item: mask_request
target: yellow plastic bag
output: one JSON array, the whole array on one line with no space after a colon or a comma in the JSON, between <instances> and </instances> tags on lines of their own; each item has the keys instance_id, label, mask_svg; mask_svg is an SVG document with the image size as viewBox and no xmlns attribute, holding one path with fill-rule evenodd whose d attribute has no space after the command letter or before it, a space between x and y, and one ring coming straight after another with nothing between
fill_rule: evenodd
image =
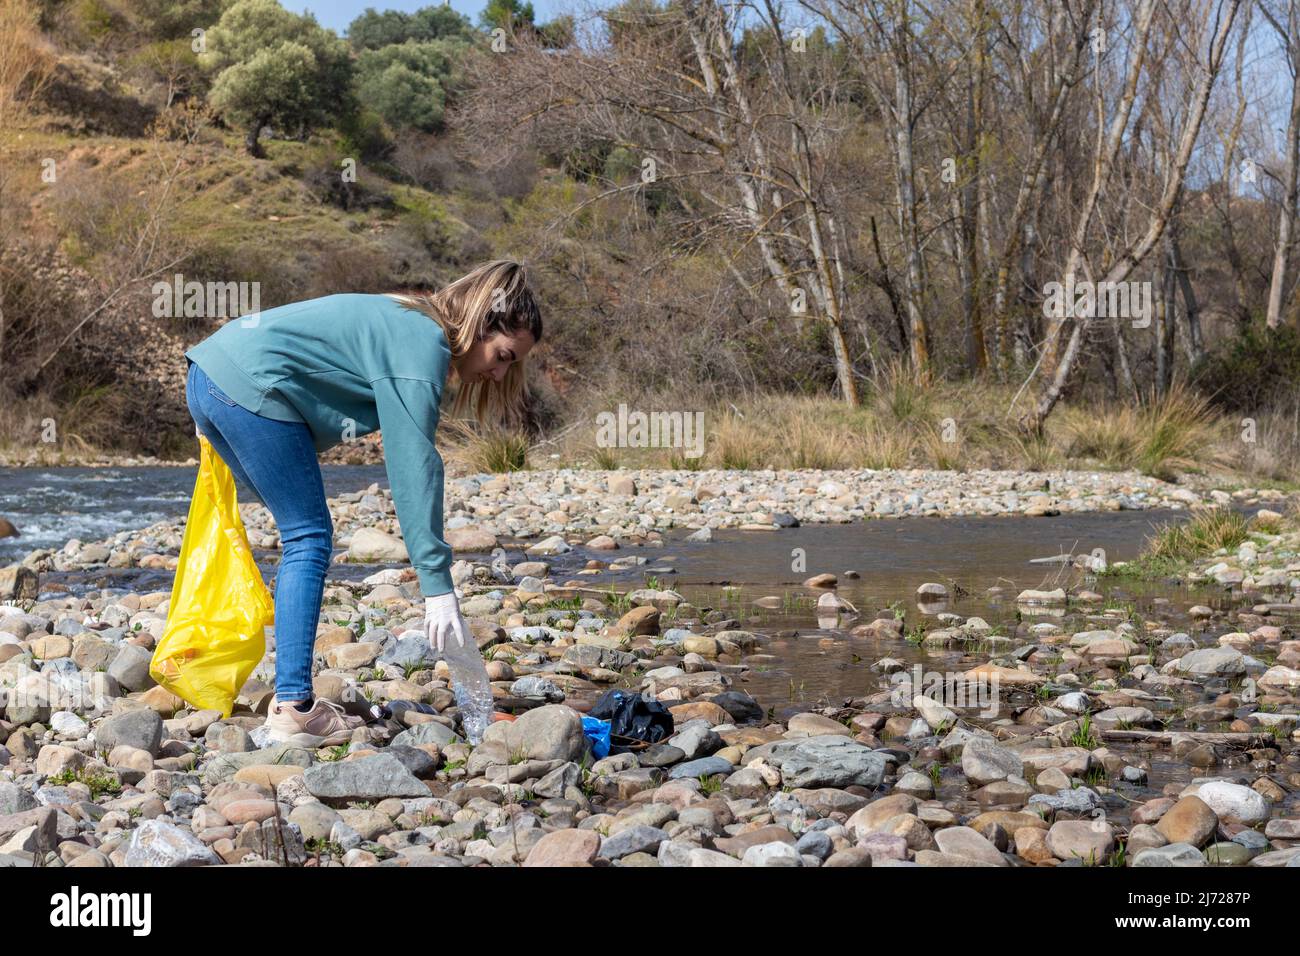
<instances>
[{"instance_id":1,"label":"yellow plastic bag","mask_svg":"<svg viewBox=\"0 0 1300 956\"><path fill-rule=\"evenodd\" d=\"M238 509L233 474L205 437L200 436L201 461L176 570L166 627L152 657L150 673L157 682L197 708L219 710L228 718L240 689L265 653L264 627L273 623L274 604L256 565Z\"/></svg>"}]
</instances>

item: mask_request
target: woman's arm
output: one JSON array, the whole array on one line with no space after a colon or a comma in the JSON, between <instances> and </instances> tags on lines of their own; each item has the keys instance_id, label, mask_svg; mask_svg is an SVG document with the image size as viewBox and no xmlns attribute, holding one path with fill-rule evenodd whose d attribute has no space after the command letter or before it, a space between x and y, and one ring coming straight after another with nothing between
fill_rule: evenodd
<instances>
[{"instance_id":1,"label":"woman's arm","mask_svg":"<svg viewBox=\"0 0 1300 956\"><path fill-rule=\"evenodd\" d=\"M427 379L385 377L372 381L384 447L385 463L399 522L411 562L419 577L421 593L426 596L444 594L454 591L451 576L452 550L443 538L443 462L433 440L439 418L440 390Z\"/></svg>"}]
</instances>

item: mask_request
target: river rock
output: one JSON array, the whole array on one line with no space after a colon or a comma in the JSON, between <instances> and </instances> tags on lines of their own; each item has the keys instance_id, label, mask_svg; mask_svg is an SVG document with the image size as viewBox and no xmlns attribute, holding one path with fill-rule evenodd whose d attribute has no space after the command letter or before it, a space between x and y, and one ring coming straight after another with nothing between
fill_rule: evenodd
<instances>
[{"instance_id":1,"label":"river rock","mask_svg":"<svg viewBox=\"0 0 1300 956\"><path fill-rule=\"evenodd\" d=\"M559 535L551 535L525 549L527 554L538 556L546 556L566 553L573 548Z\"/></svg>"},{"instance_id":2,"label":"river rock","mask_svg":"<svg viewBox=\"0 0 1300 956\"><path fill-rule=\"evenodd\" d=\"M1114 835L1111 827L1102 821L1060 820L1052 825L1047 834L1047 845L1055 857L1062 860L1081 859L1093 865L1103 864L1114 848Z\"/></svg>"},{"instance_id":3,"label":"river rock","mask_svg":"<svg viewBox=\"0 0 1300 956\"><path fill-rule=\"evenodd\" d=\"M599 855L601 847L601 836L593 830L563 829L547 833L532 847L523 865L527 867L580 866L590 865Z\"/></svg>"},{"instance_id":4,"label":"river rock","mask_svg":"<svg viewBox=\"0 0 1300 956\"><path fill-rule=\"evenodd\" d=\"M656 853L660 844L669 838L668 834L660 828L646 825L636 825L601 840L598 852L599 857L611 860L617 860L636 852Z\"/></svg>"},{"instance_id":5,"label":"river rock","mask_svg":"<svg viewBox=\"0 0 1300 956\"><path fill-rule=\"evenodd\" d=\"M1207 865L1205 857L1196 846L1188 843L1172 843L1163 847L1145 849L1133 856L1131 865L1137 867L1195 867Z\"/></svg>"},{"instance_id":6,"label":"river rock","mask_svg":"<svg viewBox=\"0 0 1300 956\"><path fill-rule=\"evenodd\" d=\"M1017 598L1017 603L1024 604L1031 604L1062 605L1066 603L1067 597L1063 589L1058 588L1050 591L1028 589L1020 592Z\"/></svg>"},{"instance_id":7,"label":"river rock","mask_svg":"<svg viewBox=\"0 0 1300 956\"><path fill-rule=\"evenodd\" d=\"M96 746L110 751L118 745L126 745L136 749L147 751L151 756L158 757L162 740L163 718L155 710L142 708L110 716L99 723L94 729L94 738Z\"/></svg>"},{"instance_id":8,"label":"river rock","mask_svg":"<svg viewBox=\"0 0 1300 956\"><path fill-rule=\"evenodd\" d=\"M409 555L403 540L372 527L362 527L355 530L351 537L347 553L347 559L354 562L367 563L393 563L409 561Z\"/></svg>"},{"instance_id":9,"label":"river rock","mask_svg":"<svg viewBox=\"0 0 1300 956\"><path fill-rule=\"evenodd\" d=\"M1073 789L1063 790L1050 794L1041 793L1030 796L1026 804L1031 808L1038 806L1057 812L1062 811L1077 814L1089 813L1101 805L1101 801L1097 793L1089 788L1081 786Z\"/></svg>"},{"instance_id":10,"label":"river rock","mask_svg":"<svg viewBox=\"0 0 1300 956\"><path fill-rule=\"evenodd\" d=\"M1220 823L1234 823L1252 827L1268 820L1270 807L1264 797L1252 788L1223 781L1210 781L1199 785L1194 791L1194 795L1206 804L1215 813Z\"/></svg>"},{"instance_id":11,"label":"river rock","mask_svg":"<svg viewBox=\"0 0 1300 956\"><path fill-rule=\"evenodd\" d=\"M221 753L206 764L203 771L205 785L212 786L230 780L242 769L261 765L309 767L314 761L314 752L298 745L286 743L275 746L248 752L232 753Z\"/></svg>"},{"instance_id":12,"label":"river rock","mask_svg":"<svg viewBox=\"0 0 1300 956\"><path fill-rule=\"evenodd\" d=\"M497 537L489 531L480 527L471 526L446 530L445 539L448 545L456 552L489 553L498 545Z\"/></svg>"},{"instance_id":13,"label":"river rock","mask_svg":"<svg viewBox=\"0 0 1300 956\"><path fill-rule=\"evenodd\" d=\"M841 788L855 784L872 789L878 788L883 780L887 762L884 757L862 744L840 735L823 735L792 741L782 741L751 750L746 756L769 748L767 760L780 769L785 784L791 787L834 787Z\"/></svg>"},{"instance_id":14,"label":"river rock","mask_svg":"<svg viewBox=\"0 0 1300 956\"><path fill-rule=\"evenodd\" d=\"M1239 675L1245 673L1245 659L1240 651L1231 647L1211 647L1191 651L1181 657L1171 660L1161 668L1162 673L1183 673L1195 676Z\"/></svg>"},{"instance_id":15,"label":"river rock","mask_svg":"<svg viewBox=\"0 0 1300 956\"><path fill-rule=\"evenodd\" d=\"M146 690L155 683L149 672L152 655L150 651L136 644L123 643L109 667L108 674L127 690L134 692Z\"/></svg>"},{"instance_id":16,"label":"river rock","mask_svg":"<svg viewBox=\"0 0 1300 956\"><path fill-rule=\"evenodd\" d=\"M12 600L16 601L35 600L39 592L39 583L38 572L19 563L0 568L0 600L8 601Z\"/></svg>"},{"instance_id":17,"label":"river rock","mask_svg":"<svg viewBox=\"0 0 1300 956\"><path fill-rule=\"evenodd\" d=\"M1198 797L1193 795L1180 798L1171 809L1163 815L1155 825L1157 830L1172 844L1188 844L1199 848L1214 834L1218 825L1218 819L1211 807Z\"/></svg>"},{"instance_id":18,"label":"river rock","mask_svg":"<svg viewBox=\"0 0 1300 956\"><path fill-rule=\"evenodd\" d=\"M484 744L500 740L511 755L522 753L524 758L538 760L581 761L589 746L583 729L580 715L569 707L559 704L549 704L528 711L513 721L496 722L489 725L484 735Z\"/></svg>"},{"instance_id":19,"label":"river rock","mask_svg":"<svg viewBox=\"0 0 1300 956\"><path fill-rule=\"evenodd\" d=\"M417 797L429 795L429 789L395 757L385 752L371 756L319 764L306 768L303 775L308 792L321 800L339 802L369 800L380 800L392 797Z\"/></svg>"},{"instance_id":20,"label":"river rock","mask_svg":"<svg viewBox=\"0 0 1300 956\"><path fill-rule=\"evenodd\" d=\"M148 819L132 830L123 861L125 867L184 867L221 864L221 860L214 852L195 837L190 831L158 819Z\"/></svg>"},{"instance_id":21,"label":"river rock","mask_svg":"<svg viewBox=\"0 0 1300 956\"><path fill-rule=\"evenodd\" d=\"M942 827L934 832L934 839L942 853L977 862L990 863L996 866L1009 866L1008 862L992 843L976 830L966 826Z\"/></svg>"},{"instance_id":22,"label":"river rock","mask_svg":"<svg viewBox=\"0 0 1300 956\"><path fill-rule=\"evenodd\" d=\"M1024 773L1023 763L1017 754L992 742L986 738L972 737L962 749L961 762L962 770L968 780L979 786L1013 777L1023 777Z\"/></svg>"}]
</instances>

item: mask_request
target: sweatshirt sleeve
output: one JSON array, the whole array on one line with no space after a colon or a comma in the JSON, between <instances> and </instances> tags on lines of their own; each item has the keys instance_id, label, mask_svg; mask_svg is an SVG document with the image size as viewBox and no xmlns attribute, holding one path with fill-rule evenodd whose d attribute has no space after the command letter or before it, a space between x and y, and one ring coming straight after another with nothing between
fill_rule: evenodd
<instances>
[{"instance_id":1,"label":"sweatshirt sleeve","mask_svg":"<svg viewBox=\"0 0 1300 956\"><path fill-rule=\"evenodd\" d=\"M444 594L454 590L451 576L452 550L443 538L443 462L433 440L439 417L440 390L428 380L397 377L382 377L372 382L384 448L385 464L400 526L412 565L417 572L423 596Z\"/></svg>"}]
</instances>

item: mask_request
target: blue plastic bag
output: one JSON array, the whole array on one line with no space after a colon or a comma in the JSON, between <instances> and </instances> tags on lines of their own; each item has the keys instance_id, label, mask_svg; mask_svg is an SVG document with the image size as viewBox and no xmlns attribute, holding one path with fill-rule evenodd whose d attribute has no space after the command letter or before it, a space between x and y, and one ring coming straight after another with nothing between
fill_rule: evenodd
<instances>
[{"instance_id":1,"label":"blue plastic bag","mask_svg":"<svg viewBox=\"0 0 1300 956\"><path fill-rule=\"evenodd\" d=\"M581 716L584 734L592 740L592 748L594 756L598 758L603 758L609 755L611 742L610 740L611 722L588 716Z\"/></svg>"}]
</instances>

